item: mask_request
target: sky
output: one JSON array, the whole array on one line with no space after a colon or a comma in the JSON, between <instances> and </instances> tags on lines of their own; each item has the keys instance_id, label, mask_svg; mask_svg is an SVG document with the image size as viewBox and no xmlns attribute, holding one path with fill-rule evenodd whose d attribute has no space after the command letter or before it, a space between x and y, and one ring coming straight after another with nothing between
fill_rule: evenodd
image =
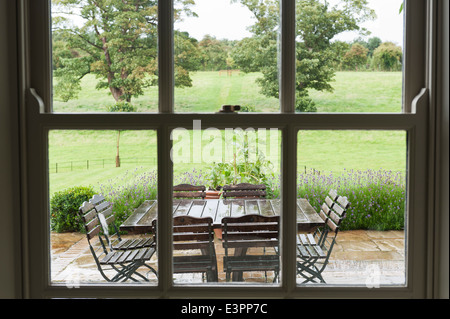
<instances>
[{"instance_id":1,"label":"sky","mask_svg":"<svg viewBox=\"0 0 450 319\"><path fill-rule=\"evenodd\" d=\"M178 22L175 26L176 29L187 31L191 36L200 40L207 34L212 35L219 39L238 40L251 35L245 28L253 24L251 14L247 9L236 3L230 5L230 0L195 0L197 6L192 9L200 16L197 18L187 18L182 23ZM369 0L369 7L375 10L377 15L376 21L364 23L363 26L372 32L369 38L376 36L380 38L383 42L390 41L402 46L403 30L403 22L402 15L399 14L399 9L403 0ZM343 33L337 39L347 41L351 41L359 36L354 33ZM328 0L331 4L336 0Z\"/></svg>"}]
</instances>

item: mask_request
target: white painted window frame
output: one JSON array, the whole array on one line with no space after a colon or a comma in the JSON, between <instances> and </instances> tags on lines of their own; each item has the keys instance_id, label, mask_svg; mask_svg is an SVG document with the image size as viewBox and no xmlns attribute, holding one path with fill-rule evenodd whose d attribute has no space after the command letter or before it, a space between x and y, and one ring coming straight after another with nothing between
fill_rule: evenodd
<instances>
[{"instance_id":1,"label":"white painted window frame","mask_svg":"<svg viewBox=\"0 0 450 319\"><path fill-rule=\"evenodd\" d=\"M20 91L22 186L22 256L24 296L35 298L70 297L275 297L283 298L320 297L377 297L422 298L430 295L432 288L431 272L433 255L431 227L433 217L430 200L433 196L428 187L432 182L433 146L430 139L431 119L434 115L433 98L435 67L433 60L436 46L434 34L438 0L407 0L405 8L407 29L404 43L406 51L404 87L404 112L397 114L295 114L295 32L294 0L281 0L281 91L280 96L281 110L279 114L174 114L172 1L159 0L159 113L119 114L61 114L51 113L52 89L50 34L50 8L48 0L16 0L19 28ZM170 137L171 130L179 127L192 128L193 120L202 120L202 126L221 128L243 127L279 128L282 133L282 201L283 207L282 230L282 281L279 287L246 285L188 286L174 285L172 281L171 212L172 202L172 163L170 159L171 142ZM299 130L405 130L408 137L407 235L406 286L377 288L332 286L302 287L296 285L295 254L295 221L297 134ZM158 162L159 226L162 231L158 232L159 251L158 260L160 273L158 286L134 285L83 285L79 288L71 289L64 285L55 285L50 282L50 248L48 176L47 169L48 131L54 129L137 129L156 130L158 134Z\"/></svg>"}]
</instances>

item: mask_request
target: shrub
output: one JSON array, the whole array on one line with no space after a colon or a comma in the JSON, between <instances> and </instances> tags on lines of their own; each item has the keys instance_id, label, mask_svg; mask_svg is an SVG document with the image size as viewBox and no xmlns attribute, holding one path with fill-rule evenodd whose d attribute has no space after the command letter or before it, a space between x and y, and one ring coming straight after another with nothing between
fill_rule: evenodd
<instances>
[{"instance_id":1,"label":"shrub","mask_svg":"<svg viewBox=\"0 0 450 319\"><path fill-rule=\"evenodd\" d=\"M372 59L373 68L377 70L388 71L400 71L402 67L402 63L403 55L402 48L390 42L385 42L380 45L373 53L373 61Z\"/></svg>"},{"instance_id":2,"label":"shrub","mask_svg":"<svg viewBox=\"0 0 450 319\"><path fill-rule=\"evenodd\" d=\"M84 229L81 221L78 215L78 211L83 202L89 200L94 195L94 191L92 187L79 186L60 191L55 193L50 201L51 221L51 230L57 232L70 232L81 231Z\"/></svg>"},{"instance_id":3,"label":"shrub","mask_svg":"<svg viewBox=\"0 0 450 319\"><path fill-rule=\"evenodd\" d=\"M367 55L369 51L369 50L362 45L358 43L354 43L356 44L353 44L349 51L346 52L342 59L342 64L345 69L350 70L357 71L362 68L364 68L367 61Z\"/></svg>"},{"instance_id":4,"label":"shrub","mask_svg":"<svg viewBox=\"0 0 450 319\"><path fill-rule=\"evenodd\" d=\"M108 112L136 112L137 108L130 103L125 101L119 101L112 105L107 105L106 108Z\"/></svg>"}]
</instances>

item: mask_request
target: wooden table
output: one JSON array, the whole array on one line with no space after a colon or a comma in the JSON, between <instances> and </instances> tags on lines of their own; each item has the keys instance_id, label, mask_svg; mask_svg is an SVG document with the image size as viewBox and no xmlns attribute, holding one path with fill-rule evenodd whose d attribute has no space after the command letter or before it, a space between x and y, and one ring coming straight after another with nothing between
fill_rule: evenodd
<instances>
[{"instance_id":1,"label":"wooden table","mask_svg":"<svg viewBox=\"0 0 450 319\"><path fill-rule=\"evenodd\" d=\"M271 216L276 215L280 215L281 209L281 200L277 199L210 199L203 200L196 199L175 199L173 202L173 216L182 215L188 215L198 217L205 217L209 216L213 218L215 228L220 230L222 218L228 216L240 216L250 214L258 214ZM157 210L158 204L156 200L147 200L140 206L135 211L120 227L120 229L134 234L147 233L151 233L151 221L157 217ZM325 224L306 199L297 199L297 221L298 231L312 231Z\"/></svg>"}]
</instances>

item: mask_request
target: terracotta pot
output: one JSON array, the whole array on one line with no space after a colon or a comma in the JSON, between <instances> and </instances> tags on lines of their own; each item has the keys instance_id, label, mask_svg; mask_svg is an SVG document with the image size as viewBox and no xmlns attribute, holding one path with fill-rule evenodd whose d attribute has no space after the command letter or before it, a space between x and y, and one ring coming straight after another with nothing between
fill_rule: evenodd
<instances>
[{"instance_id":1,"label":"terracotta pot","mask_svg":"<svg viewBox=\"0 0 450 319\"><path fill-rule=\"evenodd\" d=\"M221 240L222 238L222 230L221 228L217 228L217 230L215 227L214 232L216 237Z\"/></svg>"},{"instance_id":2,"label":"terracotta pot","mask_svg":"<svg viewBox=\"0 0 450 319\"><path fill-rule=\"evenodd\" d=\"M221 194L221 191L212 191L208 190L207 192L206 190L206 199L219 199Z\"/></svg>"}]
</instances>

